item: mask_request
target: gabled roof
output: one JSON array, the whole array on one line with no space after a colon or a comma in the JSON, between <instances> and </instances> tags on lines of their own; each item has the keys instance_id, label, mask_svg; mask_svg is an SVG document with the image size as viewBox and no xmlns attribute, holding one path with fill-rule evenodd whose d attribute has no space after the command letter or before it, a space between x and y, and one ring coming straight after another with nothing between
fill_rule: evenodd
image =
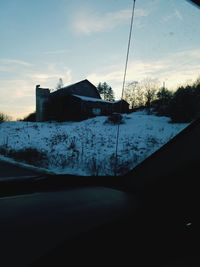
<instances>
[{"instance_id":1,"label":"gabled roof","mask_svg":"<svg viewBox=\"0 0 200 267\"><path fill-rule=\"evenodd\" d=\"M52 96L67 94L74 94L73 89L80 85L89 85L95 92L97 96L97 98L101 98L99 93L96 87L97 86L94 86L91 82L86 79L83 80L78 82L64 87L58 90L51 93Z\"/></svg>"},{"instance_id":2,"label":"gabled roof","mask_svg":"<svg viewBox=\"0 0 200 267\"><path fill-rule=\"evenodd\" d=\"M65 86L62 88L60 89L68 89L76 85L83 83L88 83L96 88L91 82L86 79L85 79L83 80L82 80L78 82L74 83L70 85Z\"/></svg>"},{"instance_id":3,"label":"gabled roof","mask_svg":"<svg viewBox=\"0 0 200 267\"><path fill-rule=\"evenodd\" d=\"M112 101L108 101L101 99L90 97L83 96L72 94L74 96L84 101L93 102L97 102L106 103L113 104L116 102Z\"/></svg>"}]
</instances>

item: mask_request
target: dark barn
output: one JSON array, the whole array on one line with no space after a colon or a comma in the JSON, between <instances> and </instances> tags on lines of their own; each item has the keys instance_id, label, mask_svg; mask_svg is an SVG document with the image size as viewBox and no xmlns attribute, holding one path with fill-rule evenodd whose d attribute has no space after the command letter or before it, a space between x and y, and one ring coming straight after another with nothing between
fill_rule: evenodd
<instances>
[{"instance_id":1,"label":"dark barn","mask_svg":"<svg viewBox=\"0 0 200 267\"><path fill-rule=\"evenodd\" d=\"M109 115L115 112L127 113L129 110L129 105L126 101L122 100L117 101L113 102L102 100L100 95L95 86L87 80L84 80L77 83L62 88L54 92L50 93L49 89L38 88L40 87L36 85L36 115L37 121L64 121L73 120L77 121L96 116L103 115Z\"/></svg>"},{"instance_id":2,"label":"dark barn","mask_svg":"<svg viewBox=\"0 0 200 267\"><path fill-rule=\"evenodd\" d=\"M76 95L66 95L59 99L55 98L51 98L51 110L49 113L49 118L52 120L66 121L69 120L80 120L100 115L107 115L111 114L114 110L114 106L112 102L105 101L101 99L95 98Z\"/></svg>"}]
</instances>

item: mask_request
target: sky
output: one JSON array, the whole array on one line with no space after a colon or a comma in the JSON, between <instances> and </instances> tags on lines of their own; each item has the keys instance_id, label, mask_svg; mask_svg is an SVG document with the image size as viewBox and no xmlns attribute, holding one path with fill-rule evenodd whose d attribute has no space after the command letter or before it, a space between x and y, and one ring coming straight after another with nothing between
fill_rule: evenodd
<instances>
[{"instance_id":1,"label":"sky","mask_svg":"<svg viewBox=\"0 0 200 267\"><path fill-rule=\"evenodd\" d=\"M44 88L54 89L59 79L63 79L65 86L86 79L96 85L100 82L107 82L113 89L117 100L121 95L123 78L130 26L131 12L133 0L8 0L0 0L0 111L10 115L13 119L22 118L35 110L35 86L39 84ZM136 0L135 13L129 59L127 72L126 85L133 81L140 81L146 78L157 79L169 89L173 90L180 85L193 82L200 74L200 10L185 0Z\"/></svg>"}]
</instances>

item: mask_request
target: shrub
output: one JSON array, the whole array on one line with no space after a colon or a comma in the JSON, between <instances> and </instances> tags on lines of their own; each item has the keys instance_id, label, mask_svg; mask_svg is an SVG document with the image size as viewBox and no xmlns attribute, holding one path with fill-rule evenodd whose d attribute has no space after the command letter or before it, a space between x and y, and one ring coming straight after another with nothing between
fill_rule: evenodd
<instances>
[{"instance_id":1,"label":"shrub","mask_svg":"<svg viewBox=\"0 0 200 267\"><path fill-rule=\"evenodd\" d=\"M10 150L7 152L8 156L9 156L17 160L19 160L38 166L46 166L47 164L47 157L46 153L40 151L34 148L24 148L26 149L16 150L18 151L12 150Z\"/></svg>"},{"instance_id":2,"label":"shrub","mask_svg":"<svg viewBox=\"0 0 200 267\"><path fill-rule=\"evenodd\" d=\"M120 124L124 123L123 120L123 116L119 113L114 113L112 114L107 118L106 122L109 123L116 124Z\"/></svg>"},{"instance_id":3,"label":"shrub","mask_svg":"<svg viewBox=\"0 0 200 267\"><path fill-rule=\"evenodd\" d=\"M0 148L0 155L6 155L7 153L7 149L6 145L1 145Z\"/></svg>"}]
</instances>

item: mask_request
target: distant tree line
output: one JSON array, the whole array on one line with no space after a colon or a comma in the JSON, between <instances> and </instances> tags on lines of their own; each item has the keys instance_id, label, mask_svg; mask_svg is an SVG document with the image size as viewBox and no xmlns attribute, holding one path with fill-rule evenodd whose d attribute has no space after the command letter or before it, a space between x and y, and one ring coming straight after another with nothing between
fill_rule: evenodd
<instances>
[{"instance_id":1,"label":"distant tree line","mask_svg":"<svg viewBox=\"0 0 200 267\"><path fill-rule=\"evenodd\" d=\"M160 87L159 81L155 79L146 78L140 82L134 81L128 84L125 90L123 99L127 101L130 105L132 111L139 109L144 108L150 113L156 114L160 116L166 116L170 117L172 122L190 122L200 116L200 77L192 84L178 87L176 91L171 91L164 86ZM104 100L110 101L114 101L114 93L111 87L105 82L98 84L97 89L100 94ZM36 113L34 112L21 119L23 121L36 121ZM10 120L10 117L3 113L0 113L0 122L6 121ZM59 81L60 85L62 84L62 81Z\"/></svg>"},{"instance_id":2,"label":"distant tree line","mask_svg":"<svg viewBox=\"0 0 200 267\"><path fill-rule=\"evenodd\" d=\"M133 82L128 85L125 91L124 98L130 105L133 110L141 107L146 108L149 112L153 112L161 116L169 116L173 122L190 122L200 116L200 77L192 85L180 86L174 91L169 90L163 86L164 87L159 87L159 82L154 79L144 79L141 83Z\"/></svg>"},{"instance_id":3,"label":"distant tree line","mask_svg":"<svg viewBox=\"0 0 200 267\"><path fill-rule=\"evenodd\" d=\"M36 120L36 112L35 111L31 113L26 116L22 119L22 121L26 121L35 122Z\"/></svg>"},{"instance_id":4,"label":"distant tree line","mask_svg":"<svg viewBox=\"0 0 200 267\"><path fill-rule=\"evenodd\" d=\"M10 116L2 112L0 112L0 124L1 122L10 121L12 118Z\"/></svg>"},{"instance_id":5,"label":"distant tree line","mask_svg":"<svg viewBox=\"0 0 200 267\"><path fill-rule=\"evenodd\" d=\"M169 104L169 114L172 119L172 121L177 122L189 122L195 119L200 116L200 79L198 78L192 85L188 85L179 87L172 97L172 99Z\"/></svg>"},{"instance_id":6,"label":"distant tree line","mask_svg":"<svg viewBox=\"0 0 200 267\"><path fill-rule=\"evenodd\" d=\"M152 103L156 98L156 93L159 87L159 83L157 79L146 78L140 82L134 81L128 84L128 85L125 89L124 98L130 105L130 106L132 109L140 107L145 107L149 109L150 110Z\"/></svg>"}]
</instances>

